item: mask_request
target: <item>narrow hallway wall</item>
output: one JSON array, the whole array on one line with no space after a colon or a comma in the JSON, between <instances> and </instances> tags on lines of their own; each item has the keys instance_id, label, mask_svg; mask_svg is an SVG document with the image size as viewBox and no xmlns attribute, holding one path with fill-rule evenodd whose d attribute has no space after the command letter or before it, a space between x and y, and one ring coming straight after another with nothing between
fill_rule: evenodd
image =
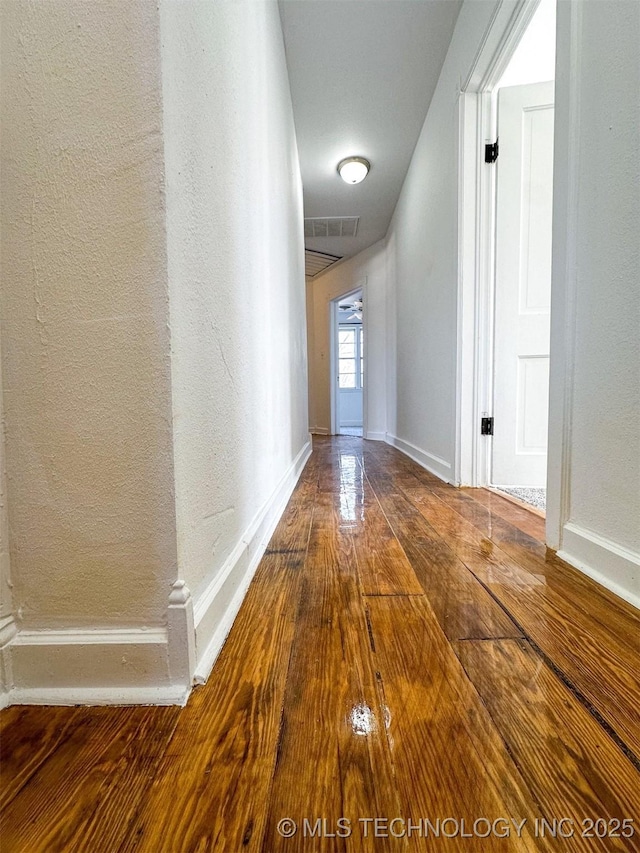
<instances>
[{"instance_id":1,"label":"narrow hallway wall","mask_svg":"<svg viewBox=\"0 0 640 853\"><path fill-rule=\"evenodd\" d=\"M494 9L495 3L464 2L458 18L450 47L387 234L389 281L388 315L395 318L388 348L389 406L388 425L389 441L447 481L454 479L457 323L458 255L458 93L482 41Z\"/></svg>"},{"instance_id":2,"label":"narrow hallway wall","mask_svg":"<svg viewBox=\"0 0 640 853\"><path fill-rule=\"evenodd\" d=\"M30 690L77 688L79 700L99 682L104 687L167 684L166 627L167 601L176 566L171 427L168 309L164 230L163 167L158 13L152 3L25 2L2 2L2 358L13 599L19 631L12 653L16 685L28 697Z\"/></svg>"},{"instance_id":3,"label":"narrow hallway wall","mask_svg":"<svg viewBox=\"0 0 640 853\"><path fill-rule=\"evenodd\" d=\"M640 246L640 65L637 58L640 39L640 3L618 0L608 3L559 4L558 12L558 71L555 185L552 325L548 540L566 559L640 606Z\"/></svg>"},{"instance_id":4,"label":"narrow hallway wall","mask_svg":"<svg viewBox=\"0 0 640 853\"><path fill-rule=\"evenodd\" d=\"M308 454L305 293L301 184L281 26L276 2L188 3L163 2L161 8L164 121L167 187L167 239L170 283L177 523L180 572L194 595L199 677L206 675L248 585L259 549Z\"/></svg>"}]
</instances>

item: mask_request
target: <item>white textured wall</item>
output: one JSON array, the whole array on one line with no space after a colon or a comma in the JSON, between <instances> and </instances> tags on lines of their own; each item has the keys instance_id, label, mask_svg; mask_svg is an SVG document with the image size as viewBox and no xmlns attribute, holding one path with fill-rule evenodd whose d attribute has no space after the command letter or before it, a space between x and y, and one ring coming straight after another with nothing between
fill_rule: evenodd
<instances>
[{"instance_id":1,"label":"white textured wall","mask_svg":"<svg viewBox=\"0 0 640 853\"><path fill-rule=\"evenodd\" d=\"M164 228L161 104L157 11L153 3L112 1L31 3L2 0L2 361L14 605L22 627L33 628L163 624L170 584L176 572L171 435L169 343Z\"/></svg>"},{"instance_id":2,"label":"white textured wall","mask_svg":"<svg viewBox=\"0 0 640 853\"><path fill-rule=\"evenodd\" d=\"M636 2L586 3L583 12L580 139L578 155L580 188L577 214L576 257L577 283L571 477L571 518L640 553L640 59L640 5Z\"/></svg>"},{"instance_id":3,"label":"white textured wall","mask_svg":"<svg viewBox=\"0 0 640 853\"><path fill-rule=\"evenodd\" d=\"M171 306L173 400L179 568L197 599L219 572L308 439L302 195L289 89L278 10L275 2L167 2L161 4L161 17L167 195L167 232Z\"/></svg>"},{"instance_id":4,"label":"white textured wall","mask_svg":"<svg viewBox=\"0 0 640 853\"><path fill-rule=\"evenodd\" d=\"M389 433L421 451L442 477L453 478L455 430L458 224L458 92L481 42L495 6L494 2L465 2L462 7L440 77L400 195L387 237L390 298L389 317L395 316L394 328L389 338Z\"/></svg>"},{"instance_id":5,"label":"white textured wall","mask_svg":"<svg viewBox=\"0 0 640 853\"><path fill-rule=\"evenodd\" d=\"M560 5L558 16L558 92L554 218L554 269L552 319L550 486L552 490L548 529L552 545L560 544L568 556L640 600L640 64L637 57L640 40L640 4L632 0L603 3L585 2L578 8ZM566 508L558 506L560 472L566 471L568 486ZM574 527L558 533L558 520ZM561 430L567 412L566 432Z\"/></svg>"},{"instance_id":6,"label":"white textured wall","mask_svg":"<svg viewBox=\"0 0 640 853\"><path fill-rule=\"evenodd\" d=\"M386 430L386 369L385 356L387 327L386 310L386 268L385 243L380 241L368 249L308 281L309 299L312 310L308 313L310 328L310 390L309 421L312 428L329 433L331 425L330 382L330 302L343 294L356 289L366 277L365 303L365 319L367 383L365 423L367 431L381 438Z\"/></svg>"}]
</instances>

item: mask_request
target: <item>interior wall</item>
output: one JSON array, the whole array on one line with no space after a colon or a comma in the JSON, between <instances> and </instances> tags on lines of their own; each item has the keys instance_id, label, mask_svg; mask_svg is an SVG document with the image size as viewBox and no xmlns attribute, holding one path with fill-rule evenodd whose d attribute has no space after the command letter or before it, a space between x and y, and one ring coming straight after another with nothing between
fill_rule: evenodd
<instances>
[{"instance_id":1,"label":"interior wall","mask_svg":"<svg viewBox=\"0 0 640 853\"><path fill-rule=\"evenodd\" d=\"M168 649L167 604L177 569L172 453L169 316L164 219L162 125L158 11L152 4L106 1L98 4L63 0L53 3L2 2L2 212L2 372L12 593L16 633L11 642L12 701L170 701L184 694L185 682L173 693Z\"/></svg>"},{"instance_id":2,"label":"interior wall","mask_svg":"<svg viewBox=\"0 0 640 853\"><path fill-rule=\"evenodd\" d=\"M640 77L637 49L640 39L640 4L618 0L608 3L559 4L556 127L552 328L548 539L565 557L640 606L640 289L640 107L638 101Z\"/></svg>"},{"instance_id":3,"label":"interior wall","mask_svg":"<svg viewBox=\"0 0 640 853\"><path fill-rule=\"evenodd\" d=\"M308 315L308 321L311 325L310 341L314 342L310 368L309 419L312 431L322 434L331 434L330 368L330 302L343 294L356 289L366 279L364 295L366 370L366 410L364 419L367 432L366 438L384 440L386 428L386 254L384 241L380 241L361 253L328 269L307 282L313 309Z\"/></svg>"},{"instance_id":4,"label":"interior wall","mask_svg":"<svg viewBox=\"0 0 640 853\"><path fill-rule=\"evenodd\" d=\"M436 89L403 186L387 237L389 278L389 316L394 317L388 350L389 403L388 436L390 441L447 481L454 480L458 261L458 140L459 92L482 43L496 3L465 2L462 7Z\"/></svg>"},{"instance_id":5,"label":"interior wall","mask_svg":"<svg viewBox=\"0 0 640 853\"><path fill-rule=\"evenodd\" d=\"M2 262L2 360L14 604L21 629L163 625L170 583L176 571L172 473L168 307L164 237L160 85L157 12L147 3L34 3L2 2Z\"/></svg>"},{"instance_id":6,"label":"interior wall","mask_svg":"<svg viewBox=\"0 0 640 853\"><path fill-rule=\"evenodd\" d=\"M221 621L247 585L263 519L284 498L308 449L306 341L302 193L288 79L277 3L249 1L233 3L161 3L161 16L167 199L167 233L170 282L177 522L180 571L195 597L198 655L202 661L210 642L220 644Z\"/></svg>"}]
</instances>

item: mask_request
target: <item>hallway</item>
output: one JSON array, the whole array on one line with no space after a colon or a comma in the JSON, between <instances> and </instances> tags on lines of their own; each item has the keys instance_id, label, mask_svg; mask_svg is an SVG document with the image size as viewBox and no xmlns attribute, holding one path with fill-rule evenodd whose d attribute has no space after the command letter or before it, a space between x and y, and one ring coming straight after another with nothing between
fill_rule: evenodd
<instances>
[{"instance_id":1,"label":"hallway","mask_svg":"<svg viewBox=\"0 0 640 853\"><path fill-rule=\"evenodd\" d=\"M637 850L640 807L640 702L637 611L544 551L542 519L486 490L454 490L386 444L344 437L316 439L312 456L279 523L207 685L194 691L186 708L11 707L1 714L1 800L4 810L3 853L149 851L164 853L191 851L439 850ZM574 836L562 839L536 837L536 819L572 819ZM295 821L299 831L287 839L276 830L283 817ZM634 819L635 838L628 838L627 818ZM486 839L487 823L479 819L499 820Z\"/></svg>"}]
</instances>

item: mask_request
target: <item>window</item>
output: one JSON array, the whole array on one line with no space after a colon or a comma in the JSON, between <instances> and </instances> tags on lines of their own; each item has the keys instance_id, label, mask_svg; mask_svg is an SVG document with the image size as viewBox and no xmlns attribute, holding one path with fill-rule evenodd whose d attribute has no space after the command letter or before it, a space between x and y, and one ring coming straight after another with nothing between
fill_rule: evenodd
<instances>
[{"instance_id":1,"label":"window","mask_svg":"<svg viewBox=\"0 0 640 853\"><path fill-rule=\"evenodd\" d=\"M338 355L339 363L339 389L361 390L363 386L363 329L361 325L339 325L339 351Z\"/></svg>"}]
</instances>

